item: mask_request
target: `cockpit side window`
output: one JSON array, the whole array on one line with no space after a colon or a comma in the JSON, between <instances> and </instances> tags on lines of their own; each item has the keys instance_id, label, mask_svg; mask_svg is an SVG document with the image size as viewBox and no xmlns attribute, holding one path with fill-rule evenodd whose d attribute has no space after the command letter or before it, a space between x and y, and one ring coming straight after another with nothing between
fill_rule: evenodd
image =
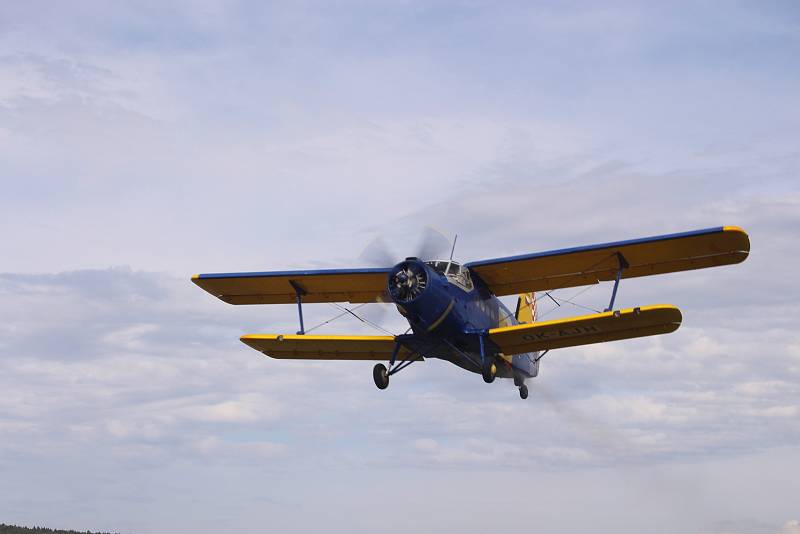
<instances>
[{"instance_id":1,"label":"cockpit side window","mask_svg":"<svg viewBox=\"0 0 800 534\"><path fill-rule=\"evenodd\" d=\"M452 277L454 281L468 291L470 291L473 289L473 285L468 269L459 266L459 270L458 274Z\"/></svg>"}]
</instances>

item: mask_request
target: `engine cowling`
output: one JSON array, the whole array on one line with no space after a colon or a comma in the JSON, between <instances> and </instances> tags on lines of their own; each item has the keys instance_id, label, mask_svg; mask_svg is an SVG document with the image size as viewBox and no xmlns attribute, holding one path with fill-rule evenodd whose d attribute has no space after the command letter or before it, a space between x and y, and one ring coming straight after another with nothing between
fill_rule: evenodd
<instances>
[{"instance_id":1,"label":"engine cowling","mask_svg":"<svg viewBox=\"0 0 800 534\"><path fill-rule=\"evenodd\" d=\"M425 291L428 285L429 276L427 267L420 261L413 258L409 258L394 267L390 273L388 286L389 292L393 300L399 304L406 304L414 301L420 297Z\"/></svg>"},{"instance_id":2,"label":"engine cowling","mask_svg":"<svg viewBox=\"0 0 800 534\"><path fill-rule=\"evenodd\" d=\"M390 271L388 279L388 288L390 296L397 305L401 312L408 320L414 331L420 333L442 333L448 329L446 321L453 309L455 303L445 278L423 262L416 258L409 258L398 264Z\"/></svg>"}]
</instances>

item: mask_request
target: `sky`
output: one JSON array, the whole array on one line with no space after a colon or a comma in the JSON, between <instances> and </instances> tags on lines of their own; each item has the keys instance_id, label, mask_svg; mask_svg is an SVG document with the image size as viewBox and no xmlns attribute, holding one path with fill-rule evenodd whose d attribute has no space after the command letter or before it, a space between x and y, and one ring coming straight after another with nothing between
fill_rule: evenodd
<instances>
[{"instance_id":1,"label":"sky","mask_svg":"<svg viewBox=\"0 0 800 534\"><path fill-rule=\"evenodd\" d=\"M396 2L5 2L0 7L0 516L0 522L140 534L171 532L485 532L490 529L555 532L800 534L800 336L797 332L800 210L800 9L796 2ZM238 342L241 334L295 332L293 306L228 306L190 284L192 273L365 266L364 249L381 238L399 260L413 252L424 227L457 237L456 259L467 261L723 225L740 225L751 235L751 256L741 265L622 282L617 305L675 304L684 314L681 329L666 336L554 351L547 355L524 403L509 380L487 384L441 360L414 364L382 392L374 388L370 363L272 361ZM605 307L611 287L605 284L554 293L593 309ZM397 334L406 327L390 307L368 305L363 314ZM341 318L316 330L320 333L376 333L354 319ZM305 324L315 326L338 314L330 305L308 305ZM553 310L541 303L547 318L585 313L572 305Z\"/></svg>"}]
</instances>

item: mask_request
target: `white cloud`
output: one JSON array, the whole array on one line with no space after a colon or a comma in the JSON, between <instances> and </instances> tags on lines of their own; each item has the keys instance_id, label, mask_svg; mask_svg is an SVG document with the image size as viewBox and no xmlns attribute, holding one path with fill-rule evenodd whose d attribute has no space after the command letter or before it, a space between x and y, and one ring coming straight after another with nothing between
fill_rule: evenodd
<instances>
[{"instance_id":1,"label":"white cloud","mask_svg":"<svg viewBox=\"0 0 800 534\"><path fill-rule=\"evenodd\" d=\"M176 413L194 420L203 422L238 423L250 423L279 417L283 411L280 403L258 394L244 394L238 399L209 404L193 405L177 408Z\"/></svg>"},{"instance_id":2,"label":"white cloud","mask_svg":"<svg viewBox=\"0 0 800 534\"><path fill-rule=\"evenodd\" d=\"M239 458L244 457L248 459L256 458L267 459L282 455L286 450L286 446L282 444L263 441L263 442L234 443L225 441L213 436L207 436L196 440L191 444L192 448L204 456L213 457L219 459Z\"/></svg>"}]
</instances>

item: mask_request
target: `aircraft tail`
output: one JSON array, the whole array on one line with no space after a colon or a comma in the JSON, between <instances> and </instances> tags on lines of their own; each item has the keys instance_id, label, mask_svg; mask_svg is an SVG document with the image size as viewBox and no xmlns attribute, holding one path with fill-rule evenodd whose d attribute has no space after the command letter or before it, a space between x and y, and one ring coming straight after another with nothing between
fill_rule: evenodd
<instances>
[{"instance_id":1,"label":"aircraft tail","mask_svg":"<svg viewBox=\"0 0 800 534\"><path fill-rule=\"evenodd\" d=\"M537 318L535 293L523 293L518 295L518 298L515 316L519 323L531 323L535 322Z\"/></svg>"},{"instance_id":2,"label":"aircraft tail","mask_svg":"<svg viewBox=\"0 0 800 534\"><path fill-rule=\"evenodd\" d=\"M517 306L515 313L516 320L520 323L534 323L537 319L536 299L534 293L523 293L518 296ZM512 365L522 370L530 377L537 377L539 369L539 352L515 355L512 359ZM515 379L515 383L523 384L525 378L521 376Z\"/></svg>"}]
</instances>

